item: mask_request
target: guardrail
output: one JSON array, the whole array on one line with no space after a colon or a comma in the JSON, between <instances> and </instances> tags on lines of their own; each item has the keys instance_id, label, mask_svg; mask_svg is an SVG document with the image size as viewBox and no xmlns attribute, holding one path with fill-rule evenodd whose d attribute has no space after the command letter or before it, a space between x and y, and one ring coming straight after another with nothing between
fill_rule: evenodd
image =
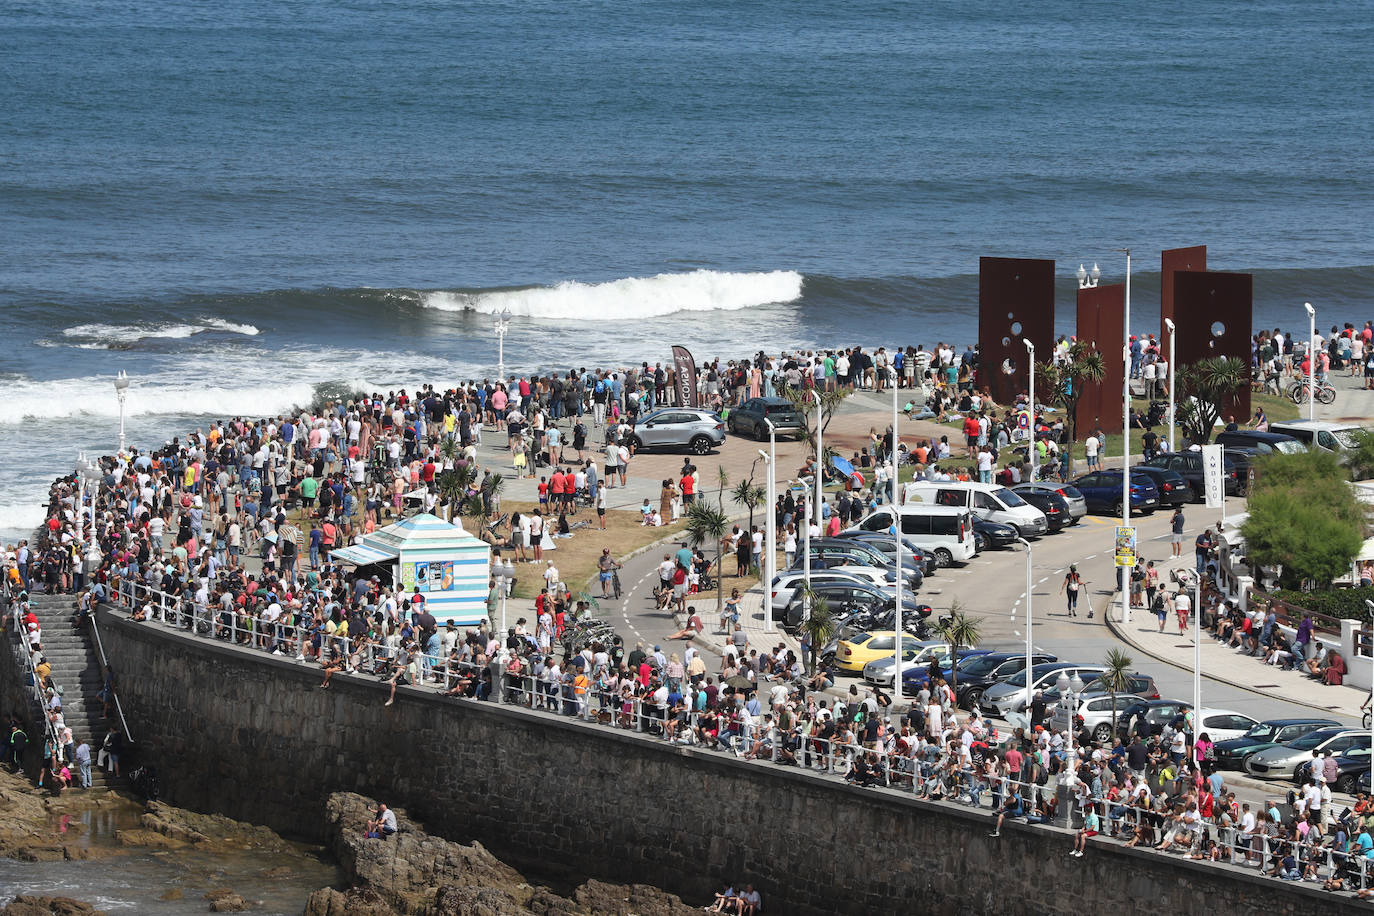
<instances>
[{"instance_id":1,"label":"guardrail","mask_svg":"<svg viewBox=\"0 0 1374 916\"><path fill-rule=\"evenodd\" d=\"M107 657L100 634L97 620L92 608L90 612L84 615L85 622L89 627L94 638L101 670L102 679L106 678L106 674L110 669ZM111 681L107 686L111 694L108 701L112 702L119 719L123 740L131 744L136 743L128 727L117 688ZM106 690L106 686L102 686L102 691Z\"/></svg>"},{"instance_id":2,"label":"guardrail","mask_svg":"<svg viewBox=\"0 0 1374 916\"><path fill-rule=\"evenodd\" d=\"M1277 624L1295 628L1300 624L1303 616L1310 614L1317 632L1339 636L1341 632L1341 618L1311 611L1272 595L1252 586L1250 590L1249 604L1253 604L1257 601L1262 601L1272 606L1276 612Z\"/></svg>"},{"instance_id":3,"label":"guardrail","mask_svg":"<svg viewBox=\"0 0 1374 916\"><path fill-rule=\"evenodd\" d=\"M32 698L39 711L39 718L42 724L42 730L47 746L44 751L46 761L48 755L62 748L61 736L48 717L48 700L41 680L37 674L27 634L23 621L23 606L12 593L10 585L7 581L3 587L3 598L6 604L6 611L10 618L10 628L18 639L13 651L22 662L24 675L28 680Z\"/></svg>"},{"instance_id":4,"label":"guardrail","mask_svg":"<svg viewBox=\"0 0 1374 916\"><path fill-rule=\"evenodd\" d=\"M731 754L744 759L805 768L855 785L900 791L916 798L960 803L1027 824L1059 823L1074 828L1082 826L1090 809L1100 817L1100 833L1107 838L1141 837L1158 843L1167 834L1181 833L1168 848L1211 862L1227 859L1242 867L1256 864L1267 875L1292 852L1298 871L1320 879L1339 875L1361 888L1369 887L1369 865L1357 848L1338 849L1280 838L1260 831L1245 836L1236 826L1207 822L1186 828L1176 814L1149 810L1095 795L1092 786L1073 776L1050 776L1034 782L1014 778L997 754L994 734L985 763L978 767L954 739L942 748L910 738L904 744L865 745L852 735L844 740L803 733L797 725L781 730L769 709L760 708L758 716L744 715L742 698L715 716L682 703L658 702L633 686L572 665L556 680L547 673L537 677L522 661L477 663L428 653L410 656L403 681L397 678L396 649L364 638L336 637L296 624L269 624L235 613L212 612L188 598L172 596L134 582L128 596L147 623L309 662L334 659L333 672L321 667L327 679L337 672L374 677L380 687L394 680L459 698L510 704L598 727L634 732L660 742ZM1008 807L1014 795L1021 804Z\"/></svg>"}]
</instances>

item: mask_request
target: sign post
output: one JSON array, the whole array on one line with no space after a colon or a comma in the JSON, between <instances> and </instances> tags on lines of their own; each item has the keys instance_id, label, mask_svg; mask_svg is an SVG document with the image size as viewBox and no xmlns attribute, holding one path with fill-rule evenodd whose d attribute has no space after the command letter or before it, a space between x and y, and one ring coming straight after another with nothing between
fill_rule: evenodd
<instances>
[{"instance_id":1,"label":"sign post","mask_svg":"<svg viewBox=\"0 0 1374 916\"><path fill-rule=\"evenodd\" d=\"M1115 566L1131 570L1137 563L1137 529L1133 526L1115 526ZM1123 590L1129 589L1129 574L1123 576Z\"/></svg>"},{"instance_id":2,"label":"sign post","mask_svg":"<svg viewBox=\"0 0 1374 916\"><path fill-rule=\"evenodd\" d=\"M1225 522L1224 451L1222 445L1206 445L1201 448L1203 464L1205 504L1207 508L1220 508L1223 527Z\"/></svg>"}]
</instances>

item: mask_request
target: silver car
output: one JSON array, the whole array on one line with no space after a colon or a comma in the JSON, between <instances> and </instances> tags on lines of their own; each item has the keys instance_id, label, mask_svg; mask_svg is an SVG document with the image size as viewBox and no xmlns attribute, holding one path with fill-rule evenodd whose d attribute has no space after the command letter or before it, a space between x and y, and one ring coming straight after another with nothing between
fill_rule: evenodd
<instances>
[{"instance_id":1,"label":"silver car","mask_svg":"<svg viewBox=\"0 0 1374 916\"><path fill-rule=\"evenodd\" d=\"M725 440L724 424L717 414L705 409L669 407L651 412L638 419L630 438L630 443L636 450L659 448L685 448L698 455L706 454L714 447L722 445Z\"/></svg>"},{"instance_id":2,"label":"silver car","mask_svg":"<svg viewBox=\"0 0 1374 916\"><path fill-rule=\"evenodd\" d=\"M943 666L950 653L950 644L931 640L919 641L913 640L904 640L903 651L903 670L928 667L932 658L937 658ZM863 677L866 682L882 686L890 686L894 684L895 658L890 655L868 662L863 669Z\"/></svg>"},{"instance_id":3,"label":"silver car","mask_svg":"<svg viewBox=\"0 0 1374 916\"><path fill-rule=\"evenodd\" d=\"M1060 496L1067 503L1070 517L1075 523L1087 514L1086 501L1081 492L1071 485L1066 483L1058 483L1051 481L1022 482L1011 488L1014 492L1032 490Z\"/></svg>"},{"instance_id":4,"label":"silver car","mask_svg":"<svg viewBox=\"0 0 1374 916\"><path fill-rule=\"evenodd\" d=\"M1356 747L1369 748L1371 739L1369 732L1346 728L1327 728L1311 732L1286 745L1275 745L1246 758L1244 766L1247 773L1255 777L1293 779L1298 765L1305 761L1322 756L1327 749L1336 757Z\"/></svg>"}]
</instances>

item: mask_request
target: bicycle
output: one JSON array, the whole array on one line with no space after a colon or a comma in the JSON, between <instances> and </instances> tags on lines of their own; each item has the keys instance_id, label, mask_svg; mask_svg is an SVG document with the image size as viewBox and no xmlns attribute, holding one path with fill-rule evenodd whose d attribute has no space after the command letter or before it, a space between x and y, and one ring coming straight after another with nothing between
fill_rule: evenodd
<instances>
[{"instance_id":1,"label":"bicycle","mask_svg":"<svg viewBox=\"0 0 1374 916\"><path fill-rule=\"evenodd\" d=\"M619 600L622 596L622 587L620 578L618 574L619 565L612 570L612 590L615 599Z\"/></svg>"},{"instance_id":2,"label":"bicycle","mask_svg":"<svg viewBox=\"0 0 1374 916\"><path fill-rule=\"evenodd\" d=\"M1301 405L1307 401L1309 388L1305 377L1293 382L1289 387L1287 395L1295 404ZM1315 399L1324 405L1328 405L1334 402L1336 394L1335 388L1326 382L1317 382L1315 386Z\"/></svg>"}]
</instances>

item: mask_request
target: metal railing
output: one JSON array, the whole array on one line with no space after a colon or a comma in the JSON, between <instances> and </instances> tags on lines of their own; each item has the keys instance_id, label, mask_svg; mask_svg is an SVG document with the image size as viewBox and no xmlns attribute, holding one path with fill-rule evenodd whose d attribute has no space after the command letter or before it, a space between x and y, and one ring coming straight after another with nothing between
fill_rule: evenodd
<instances>
[{"instance_id":1,"label":"metal railing","mask_svg":"<svg viewBox=\"0 0 1374 916\"><path fill-rule=\"evenodd\" d=\"M955 740L938 745L907 735L903 752L893 736L883 744L864 744L853 734L846 741L803 731L800 721L783 730L764 706L746 716L743 701L733 701L713 715L684 703L658 702L637 679L614 681L574 665L564 666L556 680L547 668L537 673L520 658L516 670L504 652L487 663L439 654L409 654L406 683L456 697L513 705L599 727L632 732L660 742L731 754L742 759L803 768L853 784L902 792L915 798L960 803L1026 824L1056 823L1074 829L1085 823L1089 809L1098 814L1102 837L1148 836L1158 843L1181 824L1174 815L1104 798L1076 777L1048 774L1037 780L1014 778L995 754L995 735L990 736L988 758L981 767L962 758ZM144 622L308 662L321 664L338 651L336 675L372 676L380 688L396 677L397 648L365 639L331 636L314 626L288 622L264 623L248 614L211 612L188 598L168 595L140 583L131 583L129 604L146 612ZM1168 848L1199 859L1226 860L1243 867L1255 864L1266 874L1293 848L1299 872L1315 871L1317 880L1339 874L1361 888L1369 887L1369 865L1356 848L1344 850L1281 839L1257 832L1247 837L1238 827L1203 821ZM1004 807L1014 793L1022 801L1012 814Z\"/></svg>"},{"instance_id":2,"label":"metal railing","mask_svg":"<svg viewBox=\"0 0 1374 916\"><path fill-rule=\"evenodd\" d=\"M107 699L102 696L103 701L112 702L119 719L123 739L131 744L135 743L128 727L117 688L113 682L106 683L107 673L110 669L108 661L100 634L93 606L84 616L94 638L97 651L102 679L102 694L108 688L110 695Z\"/></svg>"},{"instance_id":3,"label":"metal railing","mask_svg":"<svg viewBox=\"0 0 1374 916\"><path fill-rule=\"evenodd\" d=\"M24 675L28 678L32 698L39 711L39 719L42 724L42 732L50 747L59 753L62 746L61 736L48 715L48 699L41 680L37 674L27 632L24 627L22 610L23 606L12 594L10 585L7 581L3 587L3 596L10 619L10 627L15 634L17 642L14 648L15 654L22 662Z\"/></svg>"}]
</instances>

